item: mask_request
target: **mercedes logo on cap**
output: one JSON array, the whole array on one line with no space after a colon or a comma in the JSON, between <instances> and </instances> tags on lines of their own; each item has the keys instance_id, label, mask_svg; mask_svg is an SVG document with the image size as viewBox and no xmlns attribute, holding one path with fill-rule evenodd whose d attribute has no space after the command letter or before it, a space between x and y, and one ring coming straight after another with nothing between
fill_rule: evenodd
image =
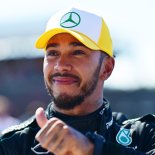
<instances>
[{"instance_id":1,"label":"mercedes logo on cap","mask_svg":"<svg viewBox=\"0 0 155 155\"><path fill-rule=\"evenodd\" d=\"M80 14L78 14L75 12L69 12L64 15L62 17L60 21L60 26L66 28L70 28L75 27L80 24L81 19L79 15Z\"/></svg>"}]
</instances>

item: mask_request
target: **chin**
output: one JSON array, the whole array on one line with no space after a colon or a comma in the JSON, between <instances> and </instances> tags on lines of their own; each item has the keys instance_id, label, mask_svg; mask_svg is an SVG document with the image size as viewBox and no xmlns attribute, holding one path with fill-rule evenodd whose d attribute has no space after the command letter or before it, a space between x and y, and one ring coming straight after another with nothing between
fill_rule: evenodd
<instances>
[{"instance_id":1,"label":"chin","mask_svg":"<svg viewBox=\"0 0 155 155\"><path fill-rule=\"evenodd\" d=\"M57 92L53 92L54 99L55 98L57 98L61 96L63 97L64 96L70 96L71 94L64 92L59 92L61 91Z\"/></svg>"}]
</instances>

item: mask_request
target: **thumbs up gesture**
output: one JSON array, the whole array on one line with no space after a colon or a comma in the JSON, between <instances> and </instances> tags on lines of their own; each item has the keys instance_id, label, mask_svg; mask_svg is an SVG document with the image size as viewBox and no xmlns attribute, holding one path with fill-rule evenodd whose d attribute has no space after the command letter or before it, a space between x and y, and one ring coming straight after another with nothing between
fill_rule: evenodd
<instances>
[{"instance_id":1,"label":"thumbs up gesture","mask_svg":"<svg viewBox=\"0 0 155 155\"><path fill-rule=\"evenodd\" d=\"M42 147L55 154L56 155L93 155L94 146L89 140L89 139L78 131L69 126L59 119L54 117L48 120L45 115L45 112L43 108L38 108L36 111L36 119L38 124L41 129L40 130L36 135L36 139L38 140Z\"/></svg>"}]
</instances>

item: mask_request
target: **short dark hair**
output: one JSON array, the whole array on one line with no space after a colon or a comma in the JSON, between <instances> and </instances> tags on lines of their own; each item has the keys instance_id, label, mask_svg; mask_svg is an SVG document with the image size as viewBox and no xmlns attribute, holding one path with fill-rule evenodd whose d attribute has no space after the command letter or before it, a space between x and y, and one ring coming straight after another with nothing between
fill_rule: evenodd
<instances>
[{"instance_id":1,"label":"short dark hair","mask_svg":"<svg viewBox=\"0 0 155 155\"><path fill-rule=\"evenodd\" d=\"M99 59L100 63L101 63L105 57L110 57L108 54L102 51L100 51L100 61Z\"/></svg>"}]
</instances>

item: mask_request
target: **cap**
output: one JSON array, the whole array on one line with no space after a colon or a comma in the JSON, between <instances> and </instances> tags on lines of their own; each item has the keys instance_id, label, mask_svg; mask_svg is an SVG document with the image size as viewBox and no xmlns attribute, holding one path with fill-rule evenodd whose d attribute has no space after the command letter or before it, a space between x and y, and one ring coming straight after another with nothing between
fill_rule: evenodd
<instances>
[{"instance_id":1,"label":"cap","mask_svg":"<svg viewBox=\"0 0 155 155\"><path fill-rule=\"evenodd\" d=\"M77 39L82 43L89 48L93 50L100 50L106 53L110 56L112 57L113 56L112 43L111 37L107 26L103 18L97 15L87 11L81 10L74 8L72 8L68 10L64 10L57 13L50 18L47 24L45 32L40 36L36 42L36 48L41 49L47 48L46 47L48 42L50 38L51 38L55 35L61 33L68 33L75 37Z\"/></svg>"}]
</instances>

